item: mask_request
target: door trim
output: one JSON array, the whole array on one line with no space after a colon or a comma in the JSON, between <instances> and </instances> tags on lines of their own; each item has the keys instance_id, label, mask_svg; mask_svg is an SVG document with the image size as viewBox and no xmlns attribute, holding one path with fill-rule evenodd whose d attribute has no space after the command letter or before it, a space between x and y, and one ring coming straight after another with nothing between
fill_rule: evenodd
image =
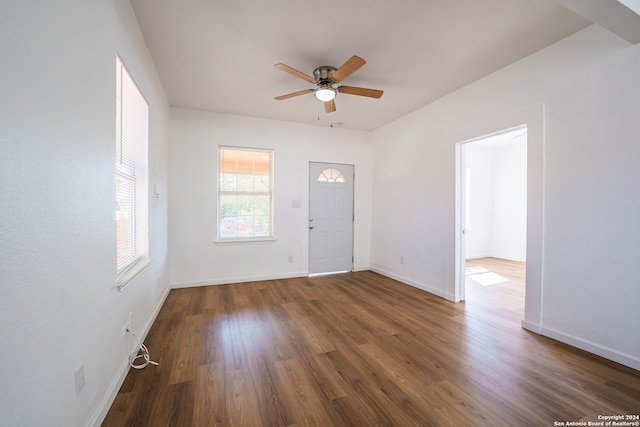
<instances>
[{"instance_id":1,"label":"door trim","mask_svg":"<svg viewBox=\"0 0 640 427\"><path fill-rule=\"evenodd\" d=\"M480 135L488 135L503 129L512 128L523 124L527 126L527 268L524 317L522 327L536 333L542 331L544 291L544 216L545 212L544 201L544 155L545 141L544 104L537 104L528 108L486 121L481 124L458 130L450 135L450 141L454 144L456 168L459 168L459 144L469 141ZM454 234L454 255L453 276L448 283L452 283L446 292L446 298L453 301L460 301L460 282L464 277L463 263L460 251L460 235L462 228L457 214L461 196L456 178Z\"/></svg>"}]
</instances>

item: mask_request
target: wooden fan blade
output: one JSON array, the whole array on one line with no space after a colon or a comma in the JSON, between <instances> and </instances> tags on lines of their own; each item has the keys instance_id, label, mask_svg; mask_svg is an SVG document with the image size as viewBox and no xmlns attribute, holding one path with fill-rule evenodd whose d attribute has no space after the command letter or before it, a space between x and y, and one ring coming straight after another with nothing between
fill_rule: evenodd
<instances>
[{"instance_id":1,"label":"wooden fan blade","mask_svg":"<svg viewBox=\"0 0 640 427\"><path fill-rule=\"evenodd\" d=\"M348 60L339 68L336 70L330 78L335 84L343 80L365 64L366 62L365 60L355 55Z\"/></svg>"},{"instance_id":2,"label":"wooden fan blade","mask_svg":"<svg viewBox=\"0 0 640 427\"><path fill-rule=\"evenodd\" d=\"M330 100L332 101L328 101L324 102L325 109L326 113L328 113L335 112L336 110L335 100Z\"/></svg>"},{"instance_id":3,"label":"wooden fan blade","mask_svg":"<svg viewBox=\"0 0 640 427\"><path fill-rule=\"evenodd\" d=\"M311 83L316 83L316 80L312 77L293 68L281 63L278 63L273 66L277 68L292 75L302 79Z\"/></svg>"},{"instance_id":4,"label":"wooden fan blade","mask_svg":"<svg viewBox=\"0 0 640 427\"><path fill-rule=\"evenodd\" d=\"M275 97L274 99L279 100L289 99L290 98L314 92L314 89L306 89L304 90L303 90Z\"/></svg>"},{"instance_id":5,"label":"wooden fan blade","mask_svg":"<svg viewBox=\"0 0 640 427\"><path fill-rule=\"evenodd\" d=\"M348 94L362 96L375 98L379 98L383 95L383 91L374 89L363 88L350 86L341 86L337 88L338 92Z\"/></svg>"}]
</instances>

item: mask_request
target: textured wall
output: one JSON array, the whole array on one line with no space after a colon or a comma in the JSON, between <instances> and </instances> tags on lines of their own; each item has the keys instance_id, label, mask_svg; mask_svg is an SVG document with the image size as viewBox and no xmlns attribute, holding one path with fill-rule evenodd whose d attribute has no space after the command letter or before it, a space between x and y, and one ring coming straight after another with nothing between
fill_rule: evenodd
<instances>
[{"instance_id":1,"label":"textured wall","mask_svg":"<svg viewBox=\"0 0 640 427\"><path fill-rule=\"evenodd\" d=\"M0 199L0 360L0 424L15 426L40 425L63 426L86 425L98 419L126 368L127 343L121 332L129 312L133 312L133 327L140 332L148 325L168 288L167 255L167 193L150 203L151 267L121 294L116 290L114 145L115 137L115 56L118 51L151 106L149 163L159 188L167 189L167 133L169 106L127 0L99 0L88 2L7 1L0 8ZM74 372L83 364L87 386L76 396Z\"/></svg>"}]
</instances>

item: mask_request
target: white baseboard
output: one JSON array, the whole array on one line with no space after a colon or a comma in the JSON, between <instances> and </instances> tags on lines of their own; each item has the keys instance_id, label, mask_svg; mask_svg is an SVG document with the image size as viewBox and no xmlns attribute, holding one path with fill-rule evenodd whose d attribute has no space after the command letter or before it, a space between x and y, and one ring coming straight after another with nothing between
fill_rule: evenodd
<instances>
[{"instance_id":1,"label":"white baseboard","mask_svg":"<svg viewBox=\"0 0 640 427\"><path fill-rule=\"evenodd\" d=\"M465 257L466 260L470 260L484 258L494 258L507 260L509 261L526 262L526 256L514 256L506 254L500 254L490 253L488 254L475 254L469 255Z\"/></svg>"},{"instance_id":2,"label":"white baseboard","mask_svg":"<svg viewBox=\"0 0 640 427\"><path fill-rule=\"evenodd\" d=\"M430 286L426 284L415 281L398 274L387 267L377 264L373 264L370 266L370 270L385 276L403 283L417 288L430 293L441 297L446 299L445 292L439 289Z\"/></svg>"},{"instance_id":3,"label":"white baseboard","mask_svg":"<svg viewBox=\"0 0 640 427\"><path fill-rule=\"evenodd\" d=\"M548 337L594 354L634 369L640 371L640 359L639 357L617 351L593 342L549 328L541 327L541 334Z\"/></svg>"},{"instance_id":4,"label":"white baseboard","mask_svg":"<svg viewBox=\"0 0 640 427\"><path fill-rule=\"evenodd\" d=\"M521 325L521 327L537 334L541 334L541 328L539 324L530 322L525 320L522 320Z\"/></svg>"},{"instance_id":5,"label":"white baseboard","mask_svg":"<svg viewBox=\"0 0 640 427\"><path fill-rule=\"evenodd\" d=\"M464 258L467 260L478 259L483 258L492 257L492 255L488 253L482 253L480 254L469 254Z\"/></svg>"},{"instance_id":6,"label":"white baseboard","mask_svg":"<svg viewBox=\"0 0 640 427\"><path fill-rule=\"evenodd\" d=\"M493 254L489 256L491 257L510 261L522 262L526 262L526 255L524 256L513 255L505 254Z\"/></svg>"},{"instance_id":7,"label":"white baseboard","mask_svg":"<svg viewBox=\"0 0 640 427\"><path fill-rule=\"evenodd\" d=\"M128 354L127 357L121 366L117 374L107 392L87 425L94 427L98 427L102 424L116 397L130 369ZM142 331L139 334L140 342L144 342L145 339L151 327L155 321L170 291L170 288L166 288L154 312Z\"/></svg>"},{"instance_id":8,"label":"white baseboard","mask_svg":"<svg viewBox=\"0 0 640 427\"><path fill-rule=\"evenodd\" d=\"M640 370L640 358L624 353L617 351L587 340L549 328L544 327L538 324L522 320L522 327L530 331L553 339L602 357L633 369Z\"/></svg>"},{"instance_id":9,"label":"white baseboard","mask_svg":"<svg viewBox=\"0 0 640 427\"><path fill-rule=\"evenodd\" d=\"M300 271L298 272L284 274L264 275L233 277L187 282L178 282L170 284L172 289L206 286L239 283L261 281L293 278L306 277L310 274L305 271ZM354 266L353 271L355 272L362 271L366 271L370 269L369 266Z\"/></svg>"},{"instance_id":10,"label":"white baseboard","mask_svg":"<svg viewBox=\"0 0 640 427\"><path fill-rule=\"evenodd\" d=\"M239 283L261 281L282 279L302 277L308 276L308 272L295 272L293 273L281 274L234 277L230 277L190 282L183 282L171 283L171 289L216 285Z\"/></svg>"}]
</instances>

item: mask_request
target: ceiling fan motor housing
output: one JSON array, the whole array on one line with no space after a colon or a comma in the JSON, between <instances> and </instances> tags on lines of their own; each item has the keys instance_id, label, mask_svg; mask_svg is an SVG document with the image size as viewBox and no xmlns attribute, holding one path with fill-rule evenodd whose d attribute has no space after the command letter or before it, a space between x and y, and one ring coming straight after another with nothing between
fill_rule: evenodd
<instances>
[{"instance_id":1,"label":"ceiling fan motor housing","mask_svg":"<svg viewBox=\"0 0 640 427\"><path fill-rule=\"evenodd\" d=\"M323 86L327 85L331 85L332 81L331 80L331 76L335 73L336 69L335 67L327 66L320 66L315 69L313 73L316 80L317 84Z\"/></svg>"}]
</instances>

